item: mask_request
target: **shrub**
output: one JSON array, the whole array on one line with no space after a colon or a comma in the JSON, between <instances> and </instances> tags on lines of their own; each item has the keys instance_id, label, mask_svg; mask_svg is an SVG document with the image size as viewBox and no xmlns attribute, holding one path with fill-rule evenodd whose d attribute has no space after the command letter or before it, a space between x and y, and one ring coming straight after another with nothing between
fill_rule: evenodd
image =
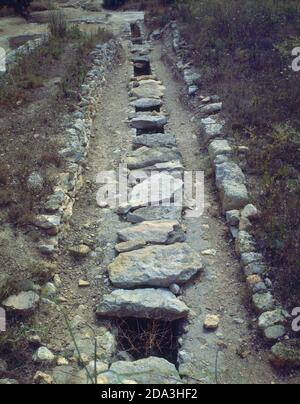
<instances>
[{"instance_id":1,"label":"shrub","mask_svg":"<svg viewBox=\"0 0 300 404\"><path fill-rule=\"evenodd\" d=\"M51 34L54 38L63 38L66 36L67 32L67 23L65 14L61 11L60 10L58 11L53 11L50 13L49 22L49 30Z\"/></svg>"}]
</instances>

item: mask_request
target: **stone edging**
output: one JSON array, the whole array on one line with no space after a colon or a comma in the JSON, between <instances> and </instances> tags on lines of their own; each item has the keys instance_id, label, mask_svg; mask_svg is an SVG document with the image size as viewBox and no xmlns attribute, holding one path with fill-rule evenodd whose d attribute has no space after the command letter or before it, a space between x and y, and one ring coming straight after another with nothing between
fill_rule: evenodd
<instances>
[{"instance_id":1,"label":"stone edging","mask_svg":"<svg viewBox=\"0 0 300 404\"><path fill-rule=\"evenodd\" d=\"M92 67L87 74L86 78L80 89L79 97L81 100L76 111L66 116L64 120L68 124L61 128L66 137L66 146L59 153L66 163L66 171L59 175L53 194L48 197L44 210L45 213L36 217L34 223L37 227L45 232L45 240L39 244L38 248L41 253L47 255L51 255L55 253L59 244L60 236L63 230L67 228L72 215L76 196L83 183L82 175L84 163L88 153L93 121L95 117L97 104L101 96L101 89L106 80L106 76L112 70L114 62L118 59L121 48L120 42L115 40L111 40L103 45L97 45L95 49L91 54L93 57Z\"/></svg>"},{"instance_id":2,"label":"stone edging","mask_svg":"<svg viewBox=\"0 0 300 404\"><path fill-rule=\"evenodd\" d=\"M224 132L225 121L220 115L223 105L218 96L201 97L202 106L200 111L201 115L200 122L201 135L208 147L209 154L215 173L216 182L222 205L222 211L226 218L231 234L235 240L235 250L241 261L249 292L251 293L253 307L258 317L258 327L267 341L275 343L287 337L287 324L290 316L275 299L272 293L272 283L268 276L268 268L262 254L258 253L254 237L250 234L251 226L251 220L259 218L260 213L255 206L249 203L249 196L247 188L247 179L239 165L233 160L234 148L226 139ZM164 39L171 39L173 50L176 56L177 63L173 65L174 74L182 78L186 85L184 95L190 104L199 91L201 76L193 66L191 61L186 63L189 58L185 58L188 46L181 36L176 22L168 25L168 29L164 31ZM239 147L238 152L243 155L248 151L246 147Z\"/></svg>"}]
</instances>

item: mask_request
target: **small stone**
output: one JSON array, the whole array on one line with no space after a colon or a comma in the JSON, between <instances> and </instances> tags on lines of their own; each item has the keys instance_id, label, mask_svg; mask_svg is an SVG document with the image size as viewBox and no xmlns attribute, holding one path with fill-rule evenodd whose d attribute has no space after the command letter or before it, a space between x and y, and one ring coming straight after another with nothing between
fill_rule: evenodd
<instances>
[{"instance_id":1,"label":"small stone","mask_svg":"<svg viewBox=\"0 0 300 404\"><path fill-rule=\"evenodd\" d=\"M82 245L75 246L69 249L70 253L76 258L83 258L88 256L91 251L91 250L87 245L81 244Z\"/></svg>"},{"instance_id":2,"label":"small stone","mask_svg":"<svg viewBox=\"0 0 300 404\"><path fill-rule=\"evenodd\" d=\"M207 315L204 322L204 328L207 330L214 330L218 329L220 323L220 319L219 316L215 315Z\"/></svg>"},{"instance_id":3,"label":"small stone","mask_svg":"<svg viewBox=\"0 0 300 404\"><path fill-rule=\"evenodd\" d=\"M41 337L37 335L33 335L29 337L28 340L31 344L36 346L40 346L42 342Z\"/></svg>"},{"instance_id":4,"label":"small stone","mask_svg":"<svg viewBox=\"0 0 300 404\"><path fill-rule=\"evenodd\" d=\"M268 328L264 330L264 334L265 338L269 341L276 341L281 338L283 338L286 334L286 329L284 326L280 325L276 325Z\"/></svg>"},{"instance_id":5,"label":"small stone","mask_svg":"<svg viewBox=\"0 0 300 404\"><path fill-rule=\"evenodd\" d=\"M181 294L181 289L179 285L175 284L171 284L169 288L172 293L176 296L182 295Z\"/></svg>"},{"instance_id":6,"label":"small stone","mask_svg":"<svg viewBox=\"0 0 300 404\"><path fill-rule=\"evenodd\" d=\"M147 244L145 240L143 239L137 239L129 241L120 243L115 246L116 251L119 253L124 253L129 252L140 249L146 246Z\"/></svg>"},{"instance_id":7,"label":"small stone","mask_svg":"<svg viewBox=\"0 0 300 404\"><path fill-rule=\"evenodd\" d=\"M255 310L259 313L264 313L264 312L273 310L275 307L275 301L271 293L266 293L260 294L258 293L254 295L252 299Z\"/></svg>"},{"instance_id":8,"label":"small stone","mask_svg":"<svg viewBox=\"0 0 300 404\"><path fill-rule=\"evenodd\" d=\"M34 383L38 385L53 385L54 383L54 382L51 376L45 373L39 371L35 374L34 379Z\"/></svg>"},{"instance_id":9,"label":"small stone","mask_svg":"<svg viewBox=\"0 0 300 404\"><path fill-rule=\"evenodd\" d=\"M281 309L276 309L276 310L263 313L259 318L258 323L258 325L261 330L265 330L276 325L280 325L284 324L285 320L285 318L283 314Z\"/></svg>"},{"instance_id":10,"label":"small stone","mask_svg":"<svg viewBox=\"0 0 300 404\"><path fill-rule=\"evenodd\" d=\"M67 359L63 357L58 357L56 362L57 364L57 366L67 366L69 363Z\"/></svg>"},{"instance_id":11,"label":"small stone","mask_svg":"<svg viewBox=\"0 0 300 404\"><path fill-rule=\"evenodd\" d=\"M62 286L62 282L58 274L56 274L53 279L54 284L56 288L60 288Z\"/></svg>"},{"instance_id":12,"label":"small stone","mask_svg":"<svg viewBox=\"0 0 300 404\"><path fill-rule=\"evenodd\" d=\"M55 358L54 354L47 348L45 347L40 347L33 356L33 361L39 363L51 364L54 362Z\"/></svg>"},{"instance_id":13,"label":"small stone","mask_svg":"<svg viewBox=\"0 0 300 404\"><path fill-rule=\"evenodd\" d=\"M217 251L214 249L207 249L209 250L202 251L202 253L200 254L207 256L215 256L217 255Z\"/></svg>"},{"instance_id":14,"label":"small stone","mask_svg":"<svg viewBox=\"0 0 300 404\"><path fill-rule=\"evenodd\" d=\"M229 225L234 227L239 226L240 218L240 211L238 210L234 210L226 212L226 220Z\"/></svg>"},{"instance_id":15,"label":"small stone","mask_svg":"<svg viewBox=\"0 0 300 404\"><path fill-rule=\"evenodd\" d=\"M46 283L46 285L42 288L42 292L41 294L43 298L50 299L55 297L57 293L57 289L56 289L55 285L49 282L50 283Z\"/></svg>"},{"instance_id":16,"label":"small stone","mask_svg":"<svg viewBox=\"0 0 300 404\"><path fill-rule=\"evenodd\" d=\"M79 280L78 285L79 287L83 288L88 287L90 286L90 282L83 280Z\"/></svg>"},{"instance_id":17,"label":"small stone","mask_svg":"<svg viewBox=\"0 0 300 404\"><path fill-rule=\"evenodd\" d=\"M7 363L3 360L1 358L0 360L0 372L4 372L7 371L8 367Z\"/></svg>"}]
</instances>

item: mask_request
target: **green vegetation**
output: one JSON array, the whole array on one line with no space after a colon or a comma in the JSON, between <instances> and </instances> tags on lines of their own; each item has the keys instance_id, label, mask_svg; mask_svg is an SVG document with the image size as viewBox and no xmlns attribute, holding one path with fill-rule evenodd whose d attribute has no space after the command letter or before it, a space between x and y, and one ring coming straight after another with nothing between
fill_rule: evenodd
<instances>
[{"instance_id":1,"label":"green vegetation","mask_svg":"<svg viewBox=\"0 0 300 404\"><path fill-rule=\"evenodd\" d=\"M210 93L218 93L223 98L228 119L231 125L228 131L240 141L251 146L251 154L249 161L251 172L259 178L261 187L258 192L263 213L263 219L257 229L257 233L261 246L268 254L273 264L278 268L274 278L280 281L279 288L285 298L300 295L300 214L300 189L299 160L300 128L299 111L300 89L300 74L291 70L292 56L292 49L300 45L299 37L300 31L299 2L294 0L205 0L178 0L177 7L184 24L184 34L188 42L193 44L195 51L195 61L204 73L204 82Z\"/></svg>"}]
</instances>

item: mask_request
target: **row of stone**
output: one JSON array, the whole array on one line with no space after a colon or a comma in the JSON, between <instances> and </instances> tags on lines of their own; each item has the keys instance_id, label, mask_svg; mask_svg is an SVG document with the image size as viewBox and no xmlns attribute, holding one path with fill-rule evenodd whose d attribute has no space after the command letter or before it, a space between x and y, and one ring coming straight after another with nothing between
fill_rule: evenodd
<instances>
[{"instance_id":1,"label":"row of stone","mask_svg":"<svg viewBox=\"0 0 300 404\"><path fill-rule=\"evenodd\" d=\"M247 147L240 146L236 150L230 145L229 141L225 139L226 135L224 130L225 122L219 113L222 109L222 104L218 96L206 97L199 95L201 120L200 127L203 140L208 146L209 155L215 172L216 184L220 194L222 209L236 244L236 251L241 260L248 287L252 295L252 301L254 309L259 316L257 324L267 341L275 342L284 339L287 333L287 326L290 316L276 301L272 294L272 283L268 276L268 269L262 254L258 253L255 240L251 233L252 221L259 219L260 214L256 207L249 203L249 196L247 188L247 179L239 165L233 159L236 151L241 155L248 153ZM181 74L187 86L187 93L189 97L196 95L191 93L190 88L191 82L187 81L188 74L195 75L191 62L187 64L185 58L187 45L181 37L177 24L172 22L170 31L173 39L173 47L177 57L177 68ZM272 349L273 357L273 362L279 363L278 358L282 352L289 351L289 344L293 345L293 349L295 353L295 342L286 340ZM197 80L201 80L200 74Z\"/></svg>"}]
</instances>

